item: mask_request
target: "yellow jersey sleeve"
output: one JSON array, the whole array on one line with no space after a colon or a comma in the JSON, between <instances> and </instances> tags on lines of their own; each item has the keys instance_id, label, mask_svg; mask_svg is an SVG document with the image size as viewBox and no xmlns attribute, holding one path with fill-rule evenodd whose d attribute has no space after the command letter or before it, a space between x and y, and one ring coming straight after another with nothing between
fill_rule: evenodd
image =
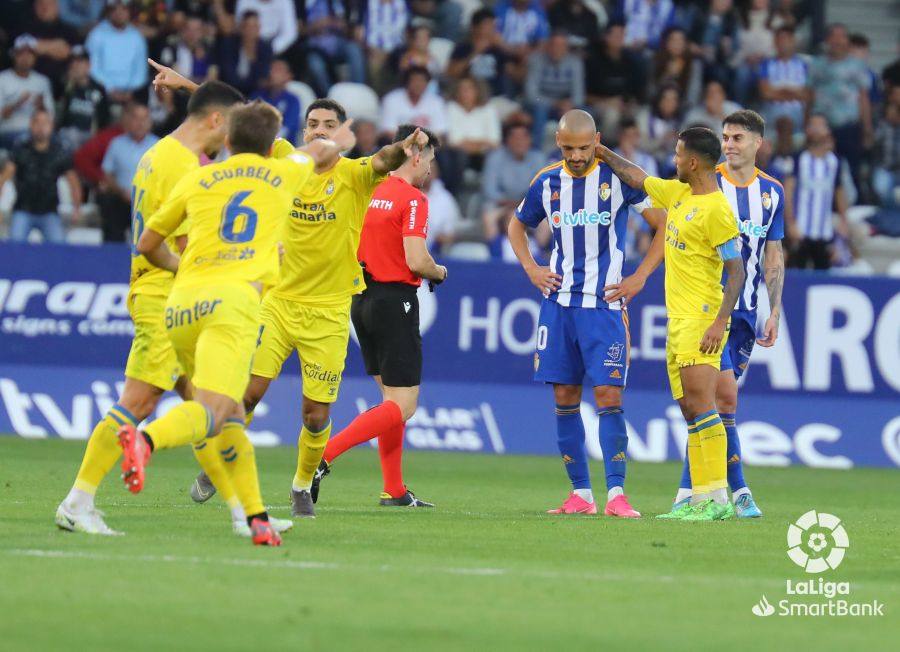
<instances>
[{"instance_id":1,"label":"yellow jersey sleeve","mask_svg":"<svg viewBox=\"0 0 900 652\"><path fill-rule=\"evenodd\" d=\"M386 174L380 174L375 171L372 164L373 156L356 159L351 166L347 166L349 177L349 184L359 193L366 196L371 195L377 185L381 183L386 177Z\"/></svg>"},{"instance_id":2,"label":"yellow jersey sleeve","mask_svg":"<svg viewBox=\"0 0 900 652\"><path fill-rule=\"evenodd\" d=\"M710 211L709 219L705 220L706 234L710 244L715 247L735 238L739 235L736 219L729 204L723 194L722 199L714 209Z\"/></svg>"},{"instance_id":3,"label":"yellow jersey sleeve","mask_svg":"<svg viewBox=\"0 0 900 652\"><path fill-rule=\"evenodd\" d=\"M285 139L281 138L277 138L274 142L271 157L273 158L280 159L285 158L295 152L295 146Z\"/></svg>"},{"instance_id":4,"label":"yellow jersey sleeve","mask_svg":"<svg viewBox=\"0 0 900 652\"><path fill-rule=\"evenodd\" d=\"M175 186L165 201L147 221L145 228L150 229L164 236L176 233L176 235L184 235L186 230L178 228L185 224L188 194L187 190L195 185L195 174L191 174L182 178Z\"/></svg>"},{"instance_id":5,"label":"yellow jersey sleeve","mask_svg":"<svg viewBox=\"0 0 900 652\"><path fill-rule=\"evenodd\" d=\"M292 150L292 151L278 161L279 169L285 180L292 187L299 187L306 183L306 182L314 172L315 165L313 159L308 155L302 152Z\"/></svg>"},{"instance_id":6,"label":"yellow jersey sleeve","mask_svg":"<svg viewBox=\"0 0 900 652\"><path fill-rule=\"evenodd\" d=\"M644 181L644 190L652 199L655 207L668 208L672 205L683 192L684 184L677 180L667 180L655 177L647 177Z\"/></svg>"}]
</instances>

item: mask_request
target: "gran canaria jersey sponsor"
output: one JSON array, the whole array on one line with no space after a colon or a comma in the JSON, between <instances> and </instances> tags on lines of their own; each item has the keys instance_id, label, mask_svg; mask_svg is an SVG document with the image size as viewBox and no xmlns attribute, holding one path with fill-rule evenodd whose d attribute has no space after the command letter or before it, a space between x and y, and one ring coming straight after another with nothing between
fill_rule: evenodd
<instances>
[{"instance_id":1,"label":"gran canaria jersey sponsor","mask_svg":"<svg viewBox=\"0 0 900 652\"><path fill-rule=\"evenodd\" d=\"M131 195L132 227L133 237L130 282L130 293L135 294L167 296L172 286L174 275L168 271L155 267L143 256L137 253L136 244L145 227L145 221L158 210L176 185L185 175L199 168L199 158L173 136L166 136L150 148L142 157L133 178ZM187 228L184 224L180 229L173 231L165 242L171 250L176 251L176 237L185 233Z\"/></svg>"},{"instance_id":2,"label":"gran canaria jersey sponsor","mask_svg":"<svg viewBox=\"0 0 900 652\"><path fill-rule=\"evenodd\" d=\"M282 239L286 212L293 197L294 190L305 183L313 171L312 158L298 152L285 159L274 159L246 153L234 155L225 161L200 168L186 176L176 185L167 201L147 222L146 227L166 236L174 232L186 219L188 223L188 245L182 255L175 281L174 288L235 282L277 283L279 277L278 242Z\"/></svg>"},{"instance_id":3,"label":"gran canaria jersey sponsor","mask_svg":"<svg viewBox=\"0 0 900 652\"><path fill-rule=\"evenodd\" d=\"M289 213L284 240L284 254L281 271L281 281L272 291L273 295L289 300L318 304L334 304L344 302L352 295L361 292L365 287L360 266L357 260L357 251L367 205L374 189L385 178L372 168L372 156L354 160L340 158L335 166L322 174L314 174L305 182L296 186ZM274 156L278 156L290 150L276 145Z\"/></svg>"}]
</instances>

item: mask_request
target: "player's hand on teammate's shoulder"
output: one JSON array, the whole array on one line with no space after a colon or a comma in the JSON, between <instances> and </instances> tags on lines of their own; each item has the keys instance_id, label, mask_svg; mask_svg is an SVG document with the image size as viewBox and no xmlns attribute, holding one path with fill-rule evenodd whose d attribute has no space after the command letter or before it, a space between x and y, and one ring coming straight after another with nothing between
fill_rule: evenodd
<instances>
[{"instance_id":1,"label":"player's hand on teammate's shoulder","mask_svg":"<svg viewBox=\"0 0 900 652\"><path fill-rule=\"evenodd\" d=\"M559 289L562 281L562 277L554 272L549 267L536 265L525 269L532 284L540 290L545 296Z\"/></svg>"},{"instance_id":2,"label":"player's hand on teammate's shoulder","mask_svg":"<svg viewBox=\"0 0 900 652\"><path fill-rule=\"evenodd\" d=\"M604 299L609 303L613 303L620 300L626 305L639 293L641 292L645 285L646 278L637 274L633 274L623 278L620 282L607 285L603 288L604 292Z\"/></svg>"}]
</instances>

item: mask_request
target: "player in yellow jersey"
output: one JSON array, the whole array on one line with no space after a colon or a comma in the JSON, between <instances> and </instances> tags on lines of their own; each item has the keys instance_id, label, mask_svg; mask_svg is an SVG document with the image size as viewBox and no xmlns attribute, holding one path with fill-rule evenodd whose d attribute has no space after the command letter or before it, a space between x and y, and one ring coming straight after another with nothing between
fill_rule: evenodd
<instances>
[{"instance_id":1,"label":"player in yellow jersey","mask_svg":"<svg viewBox=\"0 0 900 652\"><path fill-rule=\"evenodd\" d=\"M678 402L688 425L688 451L694 495L692 509L680 517L684 520L721 520L734 515L727 493L726 468L726 431L716 409L715 399L721 352L726 340L730 316L744 284L745 276L739 247L737 221L724 194L719 190L715 169L722 150L717 134L706 127L693 127L679 133L675 154L677 180L665 180L648 176L644 171L605 147L600 146L600 156L624 182L647 193L656 204L667 209L665 247L665 293L668 318L667 341L667 368L673 396ZM723 265L728 276L723 295L721 283Z\"/></svg>"},{"instance_id":2,"label":"player in yellow jersey","mask_svg":"<svg viewBox=\"0 0 900 652\"><path fill-rule=\"evenodd\" d=\"M299 354L303 387L302 426L298 439L298 465L292 484L292 515L311 517L315 515L310 488L331 430L330 407L337 398L346 356L349 333L351 297L366 288L356 255L365 212L372 192L388 173L398 168L415 149L421 149L427 142L427 136L417 130L404 141L386 146L373 156L354 160L343 158L338 154L316 166L315 174L304 184L296 187L285 234L281 281L263 298L261 313L262 330L244 403L250 421L253 410L265 393L272 379L277 377L285 360L295 349ZM347 121L345 109L334 100L320 99L310 104L306 112L304 140L307 144L332 137ZM216 490L202 473L195 482L210 496Z\"/></svg>"},{"instance_id":3,"label":"player in yellow jersey","mask_svg":"<svg viewBox=\"0 0 900 652\"><path fill-rule=\"evenodd\" d=\"M243 398L259 333L259 310L261 287L277 283L279 275L279 245L294 189L303 184L313 172L314 158L297 152L284 159L267 158L281 125L281 115L271 106L259 101L232 110L225 145L232 154L227 160L188 173L176 186L165 203L149 218L137 247L153 265L177 273L165 307L165 326L179 360L194 387L195 395L140 431L132 424L124 424L118 432L123 453L123 480L134 494L143 490L145 469L153 451L204 442L220 451L227 472L244 508L255 545L280 545L280 537L271 526L260 493L253 447L244 429ZM189 241L181 259L171 252L164 241L187 221Z\"/></svg>"},{"instance_id":4,"label":"player in yellow jersey","mask_svg":"<svg viewBox=\"0 0 900 652\"><path fill-rule=\"evenodd\" d=\"M94 498L98 485L116 462L120 453L116 440L116 431L124 423L138 424L152 413L163 393L176 386L183 397L189 393L189 385L179 378L181 371L165 331L163 318L164 304L173 282L173 273L155 267L132 246L130 291L127 299L129 311L135 326L135 333L125 371L125 385L119 400L97 424L91 434L77 478L70 492L57 509L56 524L63 529L98 534L119 534L107 526L95 505ZM245 100L238 91L220 82L207 82L189 100L187 118L177 129L154 145L142 158L134 176L132 190L132 231L135 244L144 228L146 219L161 205L177 182L185 175L198 168L200 154L213 154L221 149L226 131L227 110ZM169 247L181 249L184 245L184 231L176 231L169 236ZM222 466L214 456L207 456L204 467ZM202 450L197 453L199 459L206 455Z\"/></svg>"}]
</instances>

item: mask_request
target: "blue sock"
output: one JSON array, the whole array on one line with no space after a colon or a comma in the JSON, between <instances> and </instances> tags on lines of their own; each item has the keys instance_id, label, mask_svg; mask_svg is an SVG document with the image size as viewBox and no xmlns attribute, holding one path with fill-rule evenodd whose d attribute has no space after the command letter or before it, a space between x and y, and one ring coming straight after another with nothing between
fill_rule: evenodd
<instances>
[{"instance_id":1,"label":"blue sock","mask_svg":"<svg viewBox=\"0 0 900 652\"><path fill-rule=\"evenodd\" d=\"M691 478L690 471L689 457L686 450L684 459L683 470L681 480L679 486L680 489L692 489L692 482Z\"/></svg>"},{"instance_id":2,"label":"blue sock","mask_svg":"<svg viewBox=\"0 0 900 652\"><path fill-rule=\"evenodd\" d=\"M591 484L585 444L585 429L580 413L580 405L568 406L556 405L556 411L558 446L568 475L574 489L591 489Z\"/></svg>"},{"instance_id":3,"label":"blue sock","mask_svg":"<svg viewBox=\"0 0 900 652\"><path fill-rule=\"evenodd\" d=\"M744 478L740 444L737 431L735 419L735 414L719 413L725 427L727 438L727 477L730 489L734 492L747 486Z\"/></svg>"},{"instance_id":4,"label":"blue sock","mask_svg":"<svg viewBox=\"0 0 900 652\"><path fill-rule=\"evenodd\" d=\"M607 485L608 490L614 487L623 487L626 473L626 456L628 440L623 410L620 406L602 408L598 413L599 417L600 443L603 454Z\"/></svg>"}]
</instances>

